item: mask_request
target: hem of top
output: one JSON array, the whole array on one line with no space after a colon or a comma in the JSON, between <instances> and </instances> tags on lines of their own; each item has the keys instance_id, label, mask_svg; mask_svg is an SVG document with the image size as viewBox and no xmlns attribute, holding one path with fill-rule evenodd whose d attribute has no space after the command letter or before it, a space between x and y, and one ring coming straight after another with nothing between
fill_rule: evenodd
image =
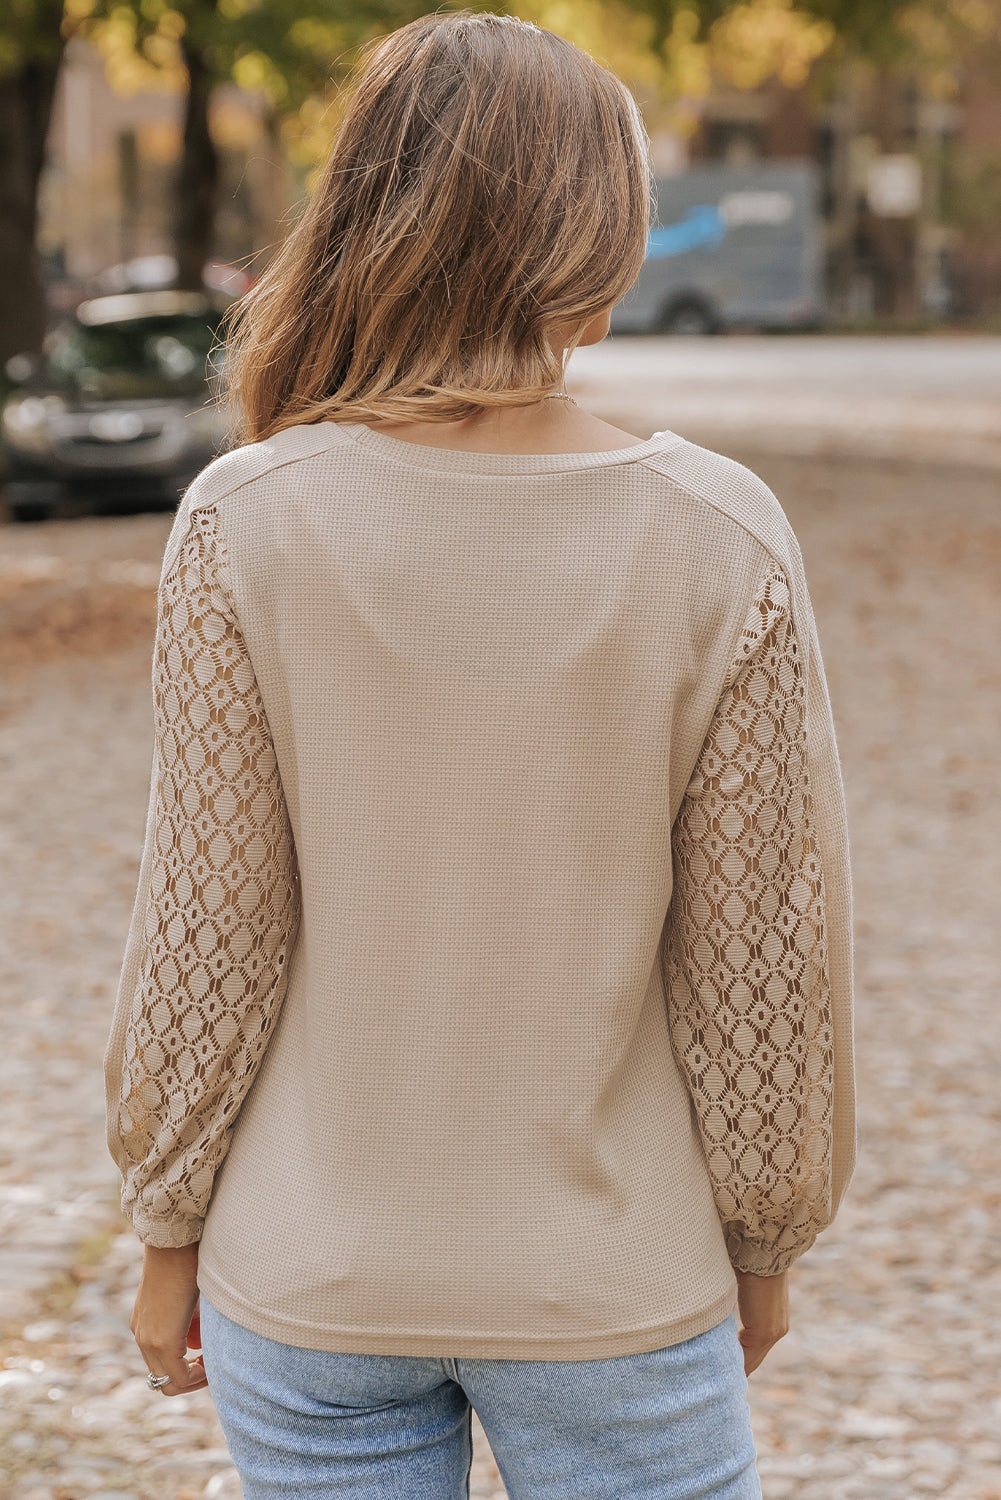
<instances>
[{"instance_id":1,"label":"hem of top","mask_svg":"<svg viewBox=\"0 0 1001 1500\"><path fill-rule=\"evenodd\" d=\"M735 1276L730 1289L706 1307L667 1323L577 1337L565 1336L486 1335L460 1331L416 1332L306 1325L250 1303L208 1267L199 1262L196 1284L215 1310L244 1329L275 1342L332 1353L361 1353L403 1356L566 1361L635 1355L667 1347L707 1332L725 1320L736 1306L737 1286Z\"/></svg>"},{"instance_id":2,"label":"hem of top","mask_svg":"<svg viewBox=\"0 0 1001 1500\"><path fill-rule=\"evenodd\" d=\"M652 454L686 445L686 439L667 429L656 433L651 438L626 447L612 450L545 454L506 454L437 448L430 445L408 442L374 430L363 423L331 423L354 443L402 467L427 471L477 474L498 476L572 471L620 465L641 461Z\"/></svg>"}]
</instances>

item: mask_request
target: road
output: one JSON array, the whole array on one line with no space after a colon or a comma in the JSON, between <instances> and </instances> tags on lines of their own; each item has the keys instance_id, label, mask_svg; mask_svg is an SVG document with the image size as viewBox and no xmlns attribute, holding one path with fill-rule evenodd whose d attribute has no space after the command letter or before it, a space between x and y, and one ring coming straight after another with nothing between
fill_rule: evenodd
<instances>
[{"instance_id":1,"label":"road","mask_svg":"<svg viewBox=\"0 0 1001 1500\"><path fill-rule=\"evenodd\" d=\"M928 462L975 464L1001 470L1001 338L973 334L928 337L732 336L717 338L622 338L577 351L570 362L567 388L611 420L643 437L658 429L670 429L705 444L781 454L890 457L901 453Z\"/></svg>"}]
</instances>

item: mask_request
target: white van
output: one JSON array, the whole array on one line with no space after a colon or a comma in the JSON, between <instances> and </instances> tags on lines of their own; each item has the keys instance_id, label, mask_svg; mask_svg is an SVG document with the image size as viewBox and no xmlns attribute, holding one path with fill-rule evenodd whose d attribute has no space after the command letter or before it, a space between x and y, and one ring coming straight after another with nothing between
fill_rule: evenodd
<instances>
[{"instance_id":1,"label":"white van","mask_svg":"<svg viewBox=\"0 0 1001 1500\"><path fill-rule=\"evenodd\" d=\"M763 161L744 166L706 164L657 183L658 222L649 235L646 258L637 283L613 312L611 331L615 334L653 332L708 333L731 327L782 327L815 326L823 320L822 253L818 171L809 161Z\"/></svg>"}]
</instances>

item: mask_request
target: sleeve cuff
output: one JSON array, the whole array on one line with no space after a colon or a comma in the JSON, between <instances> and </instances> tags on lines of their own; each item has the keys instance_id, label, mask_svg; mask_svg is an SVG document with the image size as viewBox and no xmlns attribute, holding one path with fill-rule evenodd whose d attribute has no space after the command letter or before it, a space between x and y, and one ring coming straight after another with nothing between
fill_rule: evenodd
<instances>
[{"instance_id":1,"label":"sleeve cuff","mask_svg":"<svg viewBox=\"0 0 1001 1500\"><path fill-rule=\"evenodd\" d=\"M138 1206L134 1206L128 1214L137 1235L142 1242L155 1248L181 1248L201 1240L204 1224L204 1219L174 1218L170 1220L159 1220L150 1216Z\"/></svg>"},{"instance_id":2,"label":"sleeve cuff","mask_svg":"<svg viewBox=\"0 0 1001 1500\"><path fill-rule=\"evenodd\" d=\"M733 1269L764 1277L779 1275L786 1270L811 1247L817 1237L815 1232L804 1240L781 1248L774 1244L761 1245L740 1241L739 1236L730 1234L726 1244Z\"/></svg>"}]
</instances>

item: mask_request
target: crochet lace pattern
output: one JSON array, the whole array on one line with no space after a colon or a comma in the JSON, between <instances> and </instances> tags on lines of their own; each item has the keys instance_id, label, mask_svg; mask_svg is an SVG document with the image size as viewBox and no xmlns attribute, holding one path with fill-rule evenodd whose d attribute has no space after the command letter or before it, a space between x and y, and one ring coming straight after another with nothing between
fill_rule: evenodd
<instances>
[{"instance_id":1,"label":"crochet lace pattern","mask_svg":"<svg viewBox=\"0 0 1001 1500\"><path fill-rule=\"evenodd\" d=\"M299 890L292 836L266 715L225 582L225 560L214 509L196 511L177 558L161 588L153 674L155 743L155 848L140 981L134 997L126 1042L119 1122L128 1163L122 1206L151 1244L178 1245L198 1239L216 1171L228 1151L231 1128L280 1012L288 954L298 922Z\"/></svg>"},{"instance_id":2,"label":"crochet lace pattern","mask_svg":"<svg viewBox=\"0 0 1001 1500\"><path fill-rule=\"evenodd\" d=\"M689 1086L731 1262L739 1269L765 1275L778 1273L807 1248L830 1219L830 1164L833 1108L833 1037L830 1017L823 871L813 831L813 812L806 763L806 691L786 576L772 559L752 604L718 708L675 823L673 845L675 881L666 934L667 974L673 1047Z\"/></svg>"}]
</instances>

